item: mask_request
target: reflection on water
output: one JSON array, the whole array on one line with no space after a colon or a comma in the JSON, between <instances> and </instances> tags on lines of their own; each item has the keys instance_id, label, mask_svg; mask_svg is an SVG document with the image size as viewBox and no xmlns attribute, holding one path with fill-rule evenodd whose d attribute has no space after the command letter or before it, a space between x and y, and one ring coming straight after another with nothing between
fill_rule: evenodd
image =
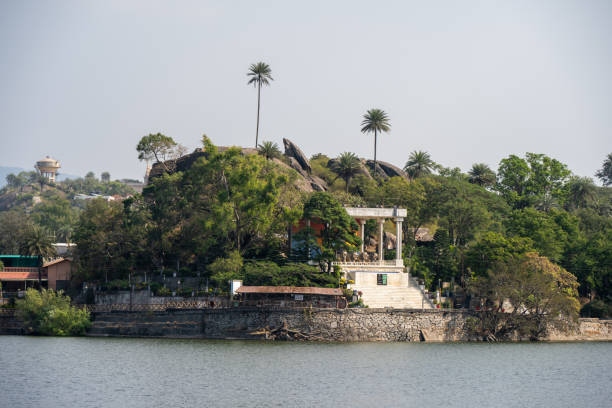
<instances>
[{"instance_id":1,"label":"reflection on water","mask_svg":"<svg viewBox=\"0 0 612 408\"><path fill-rule=\"evenodd\" d=\"M531 343L509 344L461 343L358 343L340 344L151 339L84 338L56 338L0 336L0 362L2 369L0 380L0 406L13 407L265 407L395 407L402 406L479 407L608 407L610 403L612 378L610 359L612 343Z\"/></svg>"}]
</instances>

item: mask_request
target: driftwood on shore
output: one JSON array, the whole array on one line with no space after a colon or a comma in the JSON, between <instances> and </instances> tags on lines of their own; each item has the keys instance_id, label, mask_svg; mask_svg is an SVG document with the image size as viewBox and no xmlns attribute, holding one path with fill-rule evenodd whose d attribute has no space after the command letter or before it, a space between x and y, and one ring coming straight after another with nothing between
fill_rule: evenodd
<instances>
[{"instance_id":1,"label":"driftwood on shore","mask_svg":"<svg viewBox=\"0 0 612 408\"><path fill-rule=\"evenodd\" d=\"M264 339L278 341L325 341L324 338L312 333L307 333L296 330L290 329L284 321L283 326L276 328L269 328L268 326L251 332L248 334L255 336L263 336Z\"/></svg>"}]
</instances>

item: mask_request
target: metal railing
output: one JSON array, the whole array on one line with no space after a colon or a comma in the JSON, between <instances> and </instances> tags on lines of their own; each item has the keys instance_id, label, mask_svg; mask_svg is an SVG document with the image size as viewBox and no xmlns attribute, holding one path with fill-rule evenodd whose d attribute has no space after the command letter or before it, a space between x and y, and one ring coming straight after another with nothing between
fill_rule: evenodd
<instances>
[{"instance_id":1,"label":"metal railing","mask_svg":"<svg viewBox=\"0 0 612 408\"><path fill-rule=\"evenodd\" d=\"M347 262L341 261L334 261L333 263L334 265L347 266L396 266L396 260L381 260L379 261L345 261Z\"/></svg>"},{"instance_id":2,"label":"metal railing","mask_svg":"<svg viewBox=\"0 0 612 408\"><path fill-rule=\"evenodd\" d=\"M206 309L225 308L230 306L229 301L213 301L191 300L185 300L183 301L169 301L162 303L141 304L131 303L124 303L102 304L89 305L83 306L92 313L113 312L158 312L156 311L163 312L169 310L183 310Z\"/></svg>"}]
</instances>

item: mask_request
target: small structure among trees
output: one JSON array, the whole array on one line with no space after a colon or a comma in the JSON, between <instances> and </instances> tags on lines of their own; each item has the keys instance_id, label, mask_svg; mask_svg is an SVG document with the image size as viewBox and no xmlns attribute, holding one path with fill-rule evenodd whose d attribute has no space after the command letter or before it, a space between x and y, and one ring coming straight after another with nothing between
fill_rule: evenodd
<instances>
[{"instance_id":1,"label":"small structure among trees","mask_svg":"<svg viewBox=\"0 0 612 408\"><path fill-rule=\"evenodd\" d=\"M343 308L347 307L347 301L341 288L336 288L303 287L281 286L241 286L236 290L241 306L271 307L338 308Z\"/></svg>"}]
</instances>

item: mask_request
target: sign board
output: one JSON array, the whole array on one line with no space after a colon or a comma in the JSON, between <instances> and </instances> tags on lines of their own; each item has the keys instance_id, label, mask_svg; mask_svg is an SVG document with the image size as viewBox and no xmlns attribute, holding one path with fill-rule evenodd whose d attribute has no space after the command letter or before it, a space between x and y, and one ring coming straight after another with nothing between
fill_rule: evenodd
<instances>
[{"instance_id":1,"label":"sign board","mask_svg":"<svg viewBox=\"0 0 612 408\"><path fill-rule=\"evenodd\" d=\"M299 301L303 301L303 295L301 294L295 294L294 296L294 300Z\"/></svg>"}]
</instances>

